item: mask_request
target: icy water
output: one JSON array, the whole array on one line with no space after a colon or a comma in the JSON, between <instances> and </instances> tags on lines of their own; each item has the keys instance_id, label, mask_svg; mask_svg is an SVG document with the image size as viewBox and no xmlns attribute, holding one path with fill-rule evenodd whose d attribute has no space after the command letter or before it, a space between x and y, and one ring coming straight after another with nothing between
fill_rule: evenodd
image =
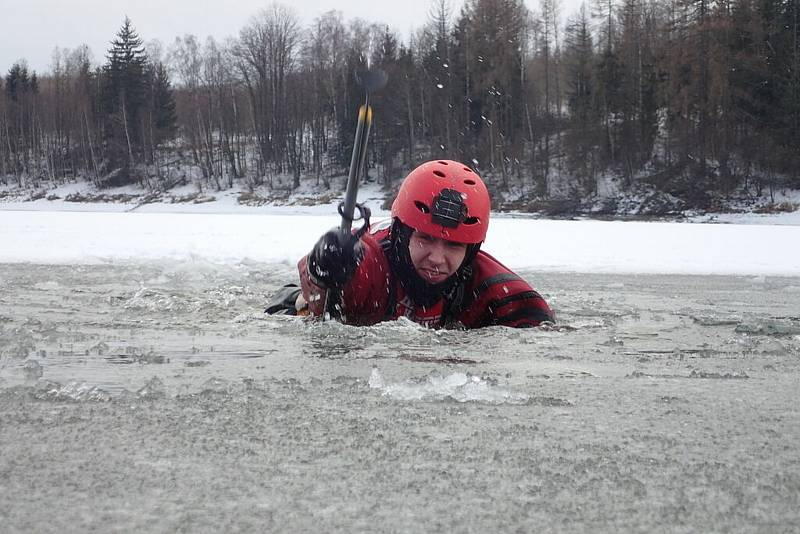
<instances>
[{"instance_id":1,"label":"icy water","mask_svg":"<svg viewBox=\"0 0 800 534\"><path fill-rule=\"evenodd\" d=\"M625 276L526 273L558 312L559 326L550 329L435 332L401 321L363 329L263 315L260 310L276 288L293 277L292 266L254 264L231 267L198 262L74 266L0 265L0 532L130 531L161 532L271 531L420 532L656 531L661 532L800 532L800 278Z\"/></svg>"}]
</instances>

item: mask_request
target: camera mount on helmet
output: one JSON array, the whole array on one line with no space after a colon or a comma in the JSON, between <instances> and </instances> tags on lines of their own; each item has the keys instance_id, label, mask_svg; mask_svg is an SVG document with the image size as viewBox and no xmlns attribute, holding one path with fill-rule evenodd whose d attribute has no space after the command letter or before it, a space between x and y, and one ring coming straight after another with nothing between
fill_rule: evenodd
<instances>
[{"instance_id":1,"label":"camera mount on helmet","mask_svg":"<svg viewBox=\"0 0 800 534\"><path fill-rule=\"evenodd\" d=\"M467 210L461 193L452 189L443 189L434 199L431 212L433 222L448 228L456 228L463 221L467 214Z\"/></svg>"}]
</instances>

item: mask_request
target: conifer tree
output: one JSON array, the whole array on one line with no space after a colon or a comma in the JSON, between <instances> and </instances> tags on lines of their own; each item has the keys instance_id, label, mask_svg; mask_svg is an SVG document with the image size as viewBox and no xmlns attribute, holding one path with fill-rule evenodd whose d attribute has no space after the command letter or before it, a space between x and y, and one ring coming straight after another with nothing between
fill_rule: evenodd
<instances>
[{"instance_id":1,"label":"conifer tree","mask_svg":"<svg viewBox=\"0 0 800 534\"><path fill-rule=\"evenodd\" d=\"M32 174L33 168L33 150L36 140L34 133L35 111L35 101L39 92L38 79L35 72L29 73L27 65L24 61L15 63L9 71L5 78L5 91L7 110L5 133L6 137L5 147L8 151L9 169L16 175L18 184L22 185L23 176Z\"/></svg>"},{"instance_id":2,"label":"conifer tree","mask_svg":"<svg viewBox=\"0 0 800 534\"><path fill-rule=\"evenodd\" d=\"M154 141L155 145L160 145L163 141L171 139L175 133L177 122L177 118L176 107L169 77L166 67L160 61L152 67L152 99L151 103L153 114L153 125L155 132L155 137Z\"/></svg>"},{"instance_id":3,"label":"conifer tree","mask_svg":"<svg viewBox=\"0 0 800 534\"><path fill-rule=\"evenodd\" d=\"M142 146L141 110L146 103L146 81L145 77L146 59L142 40L136 32L130 19L126 17L107 54L107 62L103 69L104 82L103 89L103 107L107 120L105 134L110 171L120 168L122 171L108 185L118 185L131 182L130 172L140 157Z\"/></svg>"},{"instance_id":4,"label":"conifer tree","mask_svg":"<svg viewBox=\"0 0 800 534\"><path fill-rule=\"evenodd\" d=\"M589 18L584 6L577 17L569 21L567 26L565 58L567 82L567 101L570 117L566 143L570 167L583 186L584 192L592 192L595 188L593 173L596 165L595 147L598 142L597 136L598 116L596 104L596 81L593 74L594 52Z\"/></svg>"}]
</instances>

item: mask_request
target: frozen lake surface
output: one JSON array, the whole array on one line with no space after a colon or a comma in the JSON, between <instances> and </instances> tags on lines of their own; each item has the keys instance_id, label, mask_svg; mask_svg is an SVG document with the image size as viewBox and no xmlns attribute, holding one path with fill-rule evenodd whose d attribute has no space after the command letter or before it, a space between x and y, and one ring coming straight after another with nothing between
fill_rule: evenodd
<instances>
[{"instance_id":1,"label":"frozen lake surface","mask_svg":"<svg viewBox=\"0 0 800 534\"><path fill-rule=\"evenodd\" d=\"M519 271L543 293L559 316L553 329L435 332L401 321L363 329L263 315L260 310L277 287L294 278L294 267L284 262L220 265L204 261L157 261L80 265L0 264L0 531L49 532L100 530L213 532L222 531L664 531L675 532L744 531L786 532L800 529L800 278L764 276L593 275Z\"/></svg>"}]
</instances>

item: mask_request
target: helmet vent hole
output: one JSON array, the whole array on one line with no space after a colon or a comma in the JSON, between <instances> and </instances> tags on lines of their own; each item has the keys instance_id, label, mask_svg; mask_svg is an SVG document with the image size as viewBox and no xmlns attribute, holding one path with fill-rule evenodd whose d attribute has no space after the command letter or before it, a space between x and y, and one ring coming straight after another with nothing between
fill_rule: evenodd
<instances>
[{"instance_id":1,"label":"helmet vent hole","mask_svg":"<svg viewBox=\"0 0 800 534\"><path fill-rule=\"evenodd\" d=\"M480 222L478 218L476 217L467 217L463 220L462 224L467 225L474 225L479 223Z\"/></svg>"},{"instance_id":2,"label":"helmet vent hole","mask_svg":"<svg viewBox=\"0 0 800 534\"><path fill-rule=\"evenodd\" d=\"M467 185L473 186L477 184L476 183L474 180L470 179L465 179L464 182Z\"/></svg>"},{"instance_id":3,"label":"helmet vent hole","mask_svg":"<svg viewBox=\"0 0 800 534\"><path fill-rule=\"evenodd\" d=\"M446 176L442 171L436 170L432 172L434 173L433 174L441 178L445 178Z\"/></svg>"},{"instance_id":4,"label":"helmet vent hole","mask_svg":"<svg viewBox=\"0 0 800 534\"><path fill-rule=\"evenodd\" d=\"M463 170L467 172L471 173L474 171L468 167L463 167Z\"/></svg>"},{"instance_id":5,"label":"helmet vent hole","mask_svg":"<svg viewBox=\"0 0 800 534\"><path fill-rule=\"evenodd\" d=\"M448 165L448 162L444 161L440 161L442 160L438 161L439 164L444 165Z\"/></svg>"},{"instance_id":6,"label":"helmet vent hole","mask_svg":"<svg viewBox=\"0 0 800 534\"><path fill-rule=\"evenodd\" d=\"M422 202L420 201L414 201L415 205L419 211L425 214L431 213L430 212L430 208Z\"/></svg>"}]
</instances>

